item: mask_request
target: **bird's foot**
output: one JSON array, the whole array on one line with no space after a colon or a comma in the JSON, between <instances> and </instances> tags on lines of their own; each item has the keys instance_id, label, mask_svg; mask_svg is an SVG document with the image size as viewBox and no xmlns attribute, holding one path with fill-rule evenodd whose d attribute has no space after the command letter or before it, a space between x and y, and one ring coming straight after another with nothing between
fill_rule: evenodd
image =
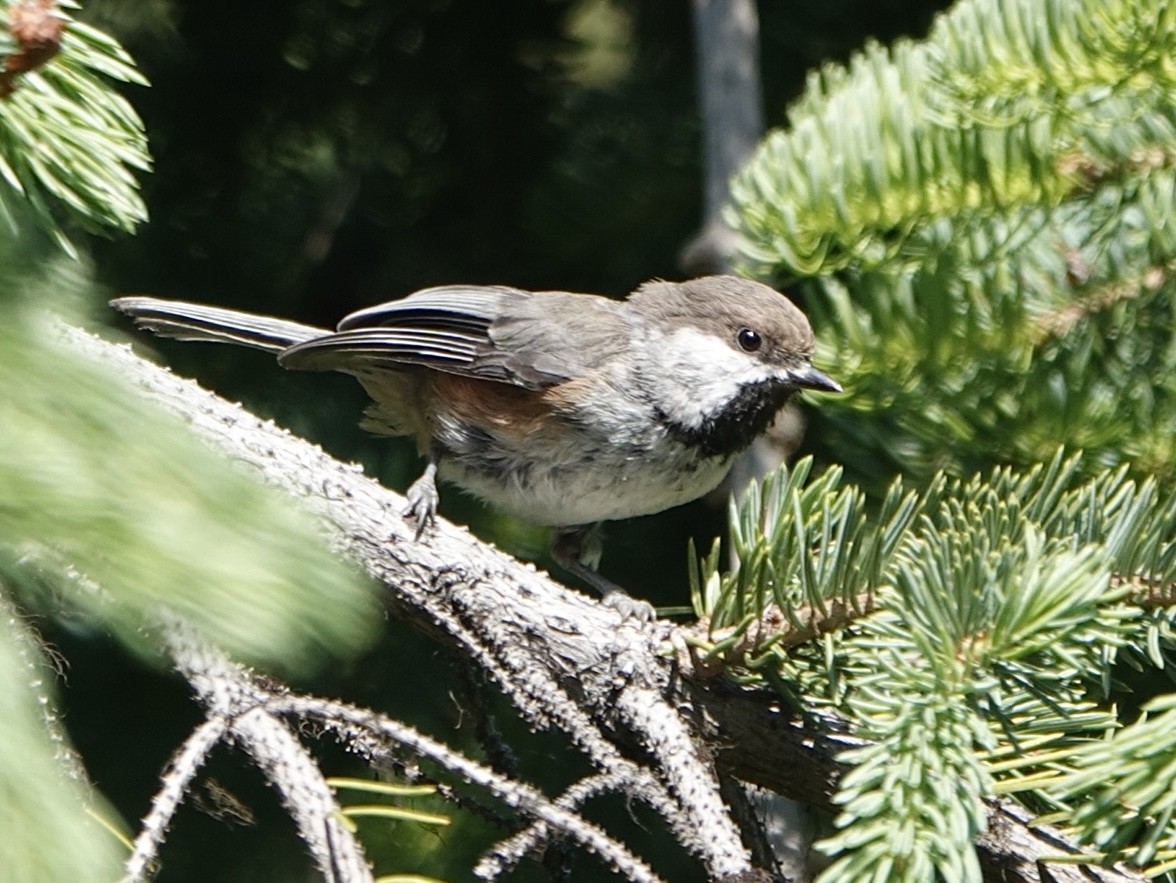
<instances>
[{"instance_id":1,"label":"bird's foot","mask_svg":"<svg viewBox=\"0 0 1176 883\"><path fill-rule=\"evenodd\" d=\"M625 619L634 619L644 623L656 620L656 609L646 601L632 597L621 587L599 574L595 568L600 559L602 546L599 533L599 524L556 531L551 547L552 557L562 568L586 583L601 595L604 604L619 612Z\"/></svg>"},{"instance_id":2,"label":"bird's foot","mask_svg":"<svg viewBox=\"0 0 1176 883\"><path fill-rule=\"evenodd\" d=\"M415 522L414 541L418 541L426 528L435 522L439 499L439 495L436 485L436 465L430 461L422 474L408 489L406 493L408 505L402 514Z\"/></svg>"},{"instance_id":3,"label":"bird's foot","mask_svg":"<svg viewBox=\"0 0 1176 883\"><path fill-rule=\"evenodd\" d=\"M603 594L603 604L617 611L624 618L646 623L656 621L657 615L655 607L647 601L632 596L615 584L613 590Z\"/></svg>"}]
</instances>

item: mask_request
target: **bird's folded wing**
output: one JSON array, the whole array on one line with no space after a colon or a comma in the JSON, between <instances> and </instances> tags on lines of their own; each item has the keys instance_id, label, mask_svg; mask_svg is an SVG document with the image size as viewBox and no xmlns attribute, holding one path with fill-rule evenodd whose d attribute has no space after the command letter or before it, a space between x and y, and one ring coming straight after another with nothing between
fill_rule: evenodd
<instances>
[{"instance_id":1,"label":"bird's folded wing","mask_svg":"<svg viewBox=\"0 0 1176 883\"><path fill-rule=\"evenodd\" d=\"M580 376L627 343L627 330L614 302L599 297L561 293L533 293L501 286L443 286L419 291L405 298L360 310L342 319L336 333L301 343L281 353L279 359L285 367L314 370L353 370L357 368L422 367L539 390Z\"/></svg>"},{"instance_id":2,"label":"bird's folded wing","mask_svg":"<svg viewBox=\"0 0 1176 883\"><path fill-rule=\"evenodd\" d=\"M381 327L377 328L359 328L331 334L293 346L279 354L279 361L284 367L305 370L347 370L358 368L417 366L462 373L473 373L479 351L485 347L485 335L439 328Z\"/></svg>"},{"instance_id":3,"label":"bird's folded wing","mask_svg":"<svg viewBox=\"0 0 1176 883\"><path fill-rule=\"evenodd\" d=\"M508 308L510 303L524 301L532 295L521 290L499 286L443 286L418 291L402 299L381 304L349 314L339 323L337 332L292 347L279 355L280 363L289 368L312 370L347 370L373 368L421 367L537 389L563 378L538 383L534 376L524 377L507 365L509 355L498 351L490 335L490 327Z\"/></svg>"},{"instance_id":4,"label":"bird's folded wing","mask_svg":"<svg viewBox=\"0 0 1176 883\"><path fill-rule=\"evenodd\" d=\"M504 286L449 285L423 289L401 299L380 304L351 313L339 322L336 330L341 331L380 326L422 326L455 327L484 332L510 302L524 300L531 296L528 292Z\"/></svg>"}]
</instances>

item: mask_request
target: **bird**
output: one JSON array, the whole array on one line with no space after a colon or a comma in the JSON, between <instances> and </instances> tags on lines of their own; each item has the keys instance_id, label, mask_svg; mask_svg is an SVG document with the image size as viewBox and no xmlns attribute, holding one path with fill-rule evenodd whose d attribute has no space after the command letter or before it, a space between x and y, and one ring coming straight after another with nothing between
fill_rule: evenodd
<instances>
[{"instance_id":1,"label":"bird","mask_svg":"<svg viewBox=\"0 0 1176 883\"><path fill-rule=\"evenodd\" d=\"M704 496L722 482L734 462L799 390L840 393L840 385L813 365L814 336L808 319L789 299L765 284L730 274L681 281L651 280L620 301L596 294L527 290L501 285L441 285L348 314L333 331L276 318L206 305L141 296L118 297L110 303L141 327L168 338L237 344L273 352L282 368L354 375L372 399L361 425L376 434L413 438L427 465L406 494L417 541L436 517L438 477L517 517L553 529L551 552L556 563L591 586L624 615L649 620L654 610L598 573L601 523L656 513Z\"/></svg>"}]
</instances>

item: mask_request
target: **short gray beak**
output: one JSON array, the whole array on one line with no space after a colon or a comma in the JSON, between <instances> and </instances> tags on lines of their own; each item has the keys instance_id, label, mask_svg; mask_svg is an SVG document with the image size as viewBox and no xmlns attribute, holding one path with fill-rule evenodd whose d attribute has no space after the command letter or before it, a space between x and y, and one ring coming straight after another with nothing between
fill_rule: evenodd
<instances>
[{"instance_id":1,"label":"short gray beak","mask_svg":"<svg viewBox=\"0 0 1176 883\"><path fill-rule=\"evenodd\" d=\"M830 392L842 392L842 387L837 382L811 365L807 365L800 368L789 370L787 374L789 380L795 387Z\"/></svg>"}]
</instances>

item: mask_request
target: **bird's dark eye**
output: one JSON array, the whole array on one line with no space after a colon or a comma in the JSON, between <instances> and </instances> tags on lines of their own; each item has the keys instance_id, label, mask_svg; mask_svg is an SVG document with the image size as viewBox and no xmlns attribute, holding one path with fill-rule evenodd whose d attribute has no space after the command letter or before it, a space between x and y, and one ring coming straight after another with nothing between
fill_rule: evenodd
<instances>
[{"instance_id":1,"label":"bird's dark eye","mask_svg":"<svg viewBox=\"0 0 1176 883\"><path fill-rule=\"evenodd\" d=\"M739 330L737 334L737 343L742 350L748 353L752 353L758 351L761 347L763 342L760 334L756 331L746 327Z\"/></svg>"}]
</instances>

